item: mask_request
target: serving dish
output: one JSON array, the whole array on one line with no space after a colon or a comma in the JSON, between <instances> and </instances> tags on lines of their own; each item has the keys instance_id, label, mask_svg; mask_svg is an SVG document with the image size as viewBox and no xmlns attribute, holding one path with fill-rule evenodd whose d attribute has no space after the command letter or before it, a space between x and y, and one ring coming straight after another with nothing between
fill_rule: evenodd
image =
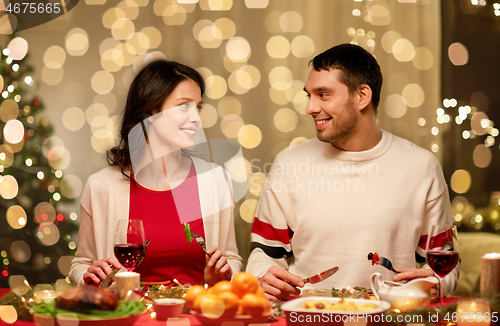
<instances>
[{"instance_id":1,"label":"serving dish","mask_svg":"<svg viewBox=\"0 0 500 326\"><path fill-rule=\"evenodd\" d=\"M288 326L336 325L338 326L357 325L364 326L362 325L380 324L383 312L389 310L391 306L388 302L380 300L342 298L330 297L316 297L312 296L299 298L286 302L281 305L281 309L285 312ZM355 303L359 305L372 304L376 307L368 311L351 311L339 310L311 309L303 307L306 301L318 302L321 301L328 301L328 303L333 304L340 302L342 300Z\"/></svg>"},{"instance_id":2,"label":"serving dish","mask_svg":"<svg viewBox=\"0 0 500 326\"><path fill-rule=\"evenodd\" d=\"M33 314L33 318L34 322L42 326L65 326L69 325L88 326L97 326L101 325L112 326L131 326L142 314L130 316L120 317L113 317L91 318L87 319L83 318L78 319L76 315L67 313L69 314L60 314L55 318L49 315L43 314Z\"/></svg>"},{"instance_id":3,"label":"serving dish","mask_svg":"<svg viewBox=\"0 0 500 326\"><path fill-rule=\"evenodd\" d=\"M223 316L216 318L211 318L206 315L200 314L193 311L189 312L198 319L202 325L215 326L219 326L224 323L238 325L243 325L258 324L267 322L272 314L270 314L259 316L243 315L227 316Z\"/></svg>"}]
</instances>

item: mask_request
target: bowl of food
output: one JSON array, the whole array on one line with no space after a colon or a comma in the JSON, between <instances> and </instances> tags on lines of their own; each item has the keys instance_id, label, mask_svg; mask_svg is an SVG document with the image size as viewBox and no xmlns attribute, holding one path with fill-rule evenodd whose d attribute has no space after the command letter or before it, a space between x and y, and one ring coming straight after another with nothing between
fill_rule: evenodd
<instances>
[{"instance_id":1,"label":"bowl of food","mask_svg":"<svg viewBox=\"0 0 500 326\"><path fill-rule=\"evenodd\" d=\"M283 303L281 308L285 313L288 325L292 326L309 325L335 325L339 326L350 325L362 325L379 323L383 320L382 313L390 309L390 304L385 301L362 299L336 298L334 297L303 297Z\"/></svg>"},{"instance_id":2,"label":"bowl of food","mask_svg":"<svg viewBox=\"0 0 500 326\"><path fill-rule=\"evenodd\" d=\"M185 300L181 299L173 298L158 298L153 300L153 308L156 314L156 318L159 320L166 320L170 318L175 318L179 317L182 312L183 308L184 308Z\"/></svg>"}]
</instances>

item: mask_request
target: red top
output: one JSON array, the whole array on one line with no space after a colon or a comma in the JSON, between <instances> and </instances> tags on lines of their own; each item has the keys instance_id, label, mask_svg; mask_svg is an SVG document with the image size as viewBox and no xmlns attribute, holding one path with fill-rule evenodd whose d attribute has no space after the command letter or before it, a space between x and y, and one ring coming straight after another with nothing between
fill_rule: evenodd
<instances>
[{"instance_id":1,"label":"red top","mask_svg":"<svg viewBox=\"0 0 500 326\"><path fill-rule=\"evenodd\" d=\"M192 230L204 237L204 231L199 199L196 170L193 163L187 177L179 186L171 190L163 191L157 191L146 189L133 179L130 183L130 198L129 219L143 219L146 238L152 241L148 244L145 259L133 270L141 274L141 282L159 282L176 279L181 283L200 284L204 282L203 273L206 264L204 251L195 240L188 244L184 230L184 226L180 221L179 215L183 216L182 220L188 220Z\"/></svg>"}]
</instances>

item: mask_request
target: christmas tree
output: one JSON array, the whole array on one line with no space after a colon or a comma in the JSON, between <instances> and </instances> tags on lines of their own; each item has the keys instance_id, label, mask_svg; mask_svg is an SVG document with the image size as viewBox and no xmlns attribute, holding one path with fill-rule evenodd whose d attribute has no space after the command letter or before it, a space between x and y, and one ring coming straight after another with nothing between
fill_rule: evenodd
<instances>
[{"instance_id":1,"label":"christmas tree","mask_svg":"<svg viewBox=\"0 0 500 326\"><path fill-rule=\"evenodd\" d=\"M54 130L49 120L44 113L45 108L40 98L32 95L35 83L32 77L33 68L27 63L28 44L24 39L12 36L6 48L2 50L0 64L0 87L1 91L0 106L0 258L2 262L0 272L0 286L8 288L10 275L23 275L30 284L45 283L53 283L58 279L65 277L76 246L70 235L79 228L74 222L76 214L68 216L58 210L59 204L73 201L64 195L68 190L63 178L63 173L58 167L60 156L50 137Z\"/></svg>"}]
</instances>

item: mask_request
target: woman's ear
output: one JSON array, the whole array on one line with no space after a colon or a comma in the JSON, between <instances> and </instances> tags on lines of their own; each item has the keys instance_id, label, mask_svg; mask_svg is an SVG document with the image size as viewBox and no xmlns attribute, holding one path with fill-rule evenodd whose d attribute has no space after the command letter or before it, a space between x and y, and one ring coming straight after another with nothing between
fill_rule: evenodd
<instances>
[{"instance_id":1,"label":"woman's ear","mask_svg":"<svg viewBox=\"0 0 500 326\"><path fill-rule=\"evenodd\" d=\"M372 102L372 91L370 86L366 84L363 84L358 88L357 93L358 97L357 98L358 109L361 111L371 104Z\"/></svg>"}]
</instances>

